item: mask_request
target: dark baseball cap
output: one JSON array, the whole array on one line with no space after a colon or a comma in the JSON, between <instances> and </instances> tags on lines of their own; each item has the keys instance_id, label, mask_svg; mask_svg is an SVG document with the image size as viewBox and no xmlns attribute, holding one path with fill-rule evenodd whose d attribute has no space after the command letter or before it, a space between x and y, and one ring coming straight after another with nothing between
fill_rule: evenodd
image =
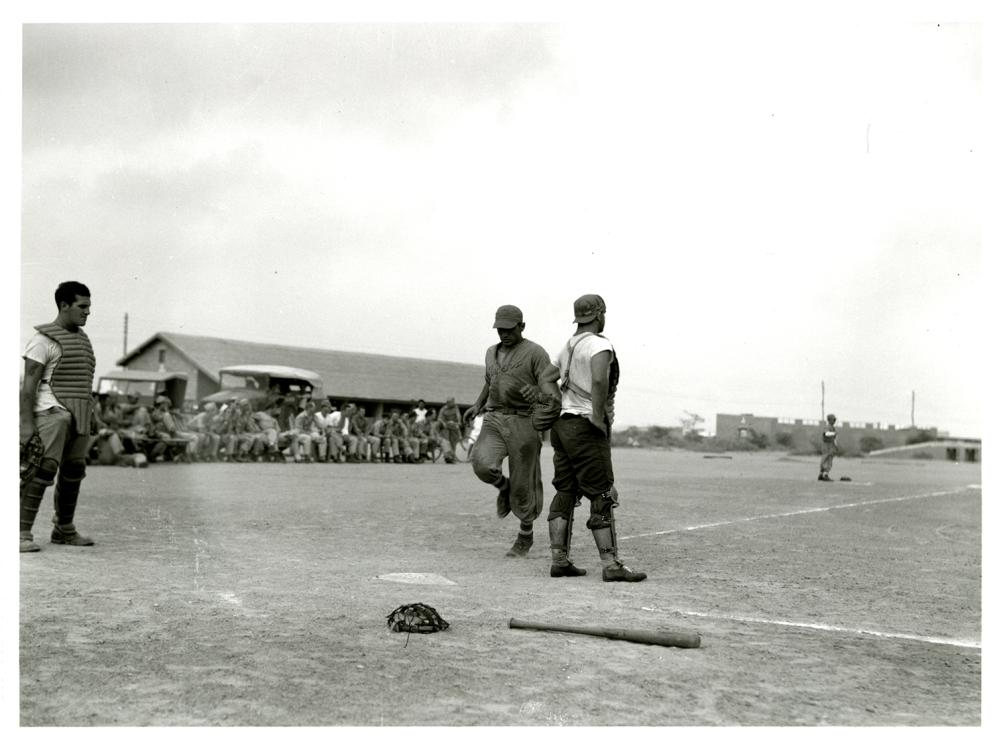
<instances>
[{"instance_id":1,"label":"dark baseball cap","mask_svg":"<svg viewBox=\"0 0 1000 750\"><path fill-rule=\"evenodd\" d=\"M495 328L511 328L523 322L523 316L522 312L518 307L511 305L503 305L497 309L493 326Z\"/></svg>"},{"instance_id":2,"label":"dark baseball cap","mask_svg":"<svg viewBox=\"0 0 1000 750\"><path fill-rule=\"evenodd\" d=\"M606 306L602 297L595 294L588 294L580 297L574 303L574 311L575 317L574 322L580 324L585 324L594 320L600 312L606 311Z\"/></svg>"}]
</instances>

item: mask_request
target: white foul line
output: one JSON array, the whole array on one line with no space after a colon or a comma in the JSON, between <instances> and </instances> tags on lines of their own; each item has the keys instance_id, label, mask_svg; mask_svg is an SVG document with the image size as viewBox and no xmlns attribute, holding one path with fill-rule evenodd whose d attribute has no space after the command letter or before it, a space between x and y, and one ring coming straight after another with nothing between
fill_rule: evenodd
<instances>
[{"instance_id":1,"label":"white foul line","mask_svg":"<svg viewBox=\"0 0 1000 750\"><path fill-rule=\"evenodd\" d=\"M716 522L654 532L643 533L618 537L622 540L627 540L697 530L753 521L794 516L869 505L903 501L956 494L967 491L968 487L921 494L870 500L816 508L810 508L793 511L756 516Z\"/></svg>"},{"instance_id":2,"label":"white foul line","mask_svg":"<svg viewBox=\"0 0 1000 750\"><path fill-rule=\"evenodd\" d=\"M868 635L883 638L909 640L939 645L947 645L965 648L981 650L981 645L980 641L961 640L896 633L890 633L865 629L841 627L819 623L808 623L752 617L720 614L716 614L679 610L665 610L653 607L641 607L646 611L675 613L695 617L727 620L751 623L811 629L825 631L847 633L855 635Z\"/></svg>"}]
</instances>

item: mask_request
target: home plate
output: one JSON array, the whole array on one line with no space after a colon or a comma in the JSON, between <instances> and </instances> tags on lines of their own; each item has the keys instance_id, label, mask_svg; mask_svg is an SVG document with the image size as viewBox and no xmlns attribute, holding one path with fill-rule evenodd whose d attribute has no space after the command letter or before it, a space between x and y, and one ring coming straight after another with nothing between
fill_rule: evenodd
<instances>
[{"instance_id":1,"label":"home plate","mask_svg":"<svg viewBox=\"0 0 1000 750\"><path fill-rule=\"evenodd\" d=\"M424 573L402 572L400 573L389 573L376 576L377 579L402 583L422 585L457 585L452 581L439 575L431 573Z\"/></svg>"}]
</instances>

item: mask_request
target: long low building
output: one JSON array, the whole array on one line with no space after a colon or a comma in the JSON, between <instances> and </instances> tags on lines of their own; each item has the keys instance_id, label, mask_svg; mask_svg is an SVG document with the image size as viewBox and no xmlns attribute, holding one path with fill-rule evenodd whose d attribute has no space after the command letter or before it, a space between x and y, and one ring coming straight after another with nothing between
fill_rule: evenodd
<instances>
[{"instance_id":1,"label":"long low building","mask_svg":"<svg viewBox=\"0 0 1000 750\"><path fill-rule=\"evenodd\" d=\"M864 453L870 455L923 456L955 461L981 462L981 440L956 438L940 434L936 427L901 427L871 423L844 421L837 424L838 444L842 451ZM769 446L782 446L792 450L820 450L821 436L825 423L819 420L787 419L759 416L752 414L720 414L716 414L716 437L738 440L751 440L765 438Z\"/></svg>"},{"instance_id":2,"label":"long low building","mask_svg":"<svg viewBox=\"0 0 1000 750\"><path fill-rule=\"evenodd\" d=\"M186 334L158 332L118 360L117 365L126 369L175 371L188 373L187 401L198 401L220 389L219 370L228 366L253 363L291 366L314 371L322 377L325 394L337 405L349 401L365 407L368 414L376 415L386 408L409 408L413 401L422 400L430 407L437 408L452 397L464 409L472 404L481 391L484 381L483 366L462 363L385 355L289 346Z\"/></svg>"}]
</instances>

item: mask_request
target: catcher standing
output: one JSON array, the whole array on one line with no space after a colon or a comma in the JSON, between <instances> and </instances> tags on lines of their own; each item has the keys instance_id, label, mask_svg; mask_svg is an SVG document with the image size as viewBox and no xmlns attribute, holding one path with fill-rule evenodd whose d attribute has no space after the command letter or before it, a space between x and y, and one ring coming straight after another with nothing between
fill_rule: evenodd
<instances>
[{"instance_id":1,"label":"catcher standing","mask_svg":"<svg viewBox=\"0 0 1000 750\"><path fill-rule=\"evenodd\" d=\"M23 354L25 364L20 396L20 444L25 447L37 434L45 450L34 471L22 477L20 488L20 552L35 552L41 549L33 540L32 527L47 487L54 484L54 525L50 538L51 543L78 546L93 546L93 541L77 532L74 520L81 483L85 475L87 451L93 417L92 387L96 361L90 341L83 329L90 314L91 302L89 289L78 281L60 283L55 293L58 315L52 323L38 325Z\"/></svg>"},{"instance_id":2,"label":"catcher standing","mask_svg":"<svg viewBox=\"0 0 1000 750\"><path fill-rule=\"evenodd\" d=\"M504 305L497 309L493 326L497 331L500 341L489 348L485 358L485 384L474 405L466 411L465 418L472 419L484 412L481 431L472 451L471 462L479 479L498 488L497 516L504 519L512 510L520 522L520 530L512 547L506 554L510 557L524 557L533 543L533 523L543 509L543 491L540 466L541 439L531 422L532 402L521 393L521 387L539 386L541 377L550 366L548 355L541 346L523 337L524 324L522 311L514 305ZM501 473L504 458L508 459L509 479Z\"/></svg>"},{"instance_id":3,"label":"catcher standing","mask_svg":"<svg viewBox=\"0 0 1000 750\"><path fill-rule=\"evenodd\" d=\"M549 574L553 577L568 577L584 575L586 571L575 566L569 558L574 510L583 496L590 501L590 515L586 525L592 532L603 567L602 577L604 582L637 582L646 579L646 573L634 571L619 561L613 509L619 505L611 458L610 439L614 397L619 379L619 364L612 345L602 334L606 319L606 305L599 295L587 294L574 302L576 331L563 348L544 379L543 391L551 392L551 381L559 378L561 395L561 412L551 429L550 439L554 452L554 486L556 490L548 516L552 562Z\"/></svg>"}]
</instances>

